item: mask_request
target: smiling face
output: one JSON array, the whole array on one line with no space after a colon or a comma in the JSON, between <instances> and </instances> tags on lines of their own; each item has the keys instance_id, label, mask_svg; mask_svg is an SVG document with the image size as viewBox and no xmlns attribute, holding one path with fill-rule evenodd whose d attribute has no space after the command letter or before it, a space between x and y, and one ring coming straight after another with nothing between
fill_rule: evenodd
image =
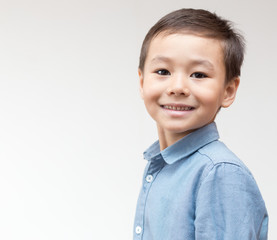
<instances>
[{"instance_id":1,"label":"smiling face","mask_svg":"<svg viewBox=\"0 0 277 240\"><path fill-rule=\"evenodd\" d=\"M160 34L151 41L143 72L139 71L141 95L144 101L147 110L151 116L156 121L159 132L159 137L164 136L169 139L169 146L173 143L189 133L213 121L220 107L227 107L233 103L240 78L236 78L225 85L225 71L223 49L222 44L219 40L188 34L169 34L171 35Z\"/></svg>"}]
</instances>

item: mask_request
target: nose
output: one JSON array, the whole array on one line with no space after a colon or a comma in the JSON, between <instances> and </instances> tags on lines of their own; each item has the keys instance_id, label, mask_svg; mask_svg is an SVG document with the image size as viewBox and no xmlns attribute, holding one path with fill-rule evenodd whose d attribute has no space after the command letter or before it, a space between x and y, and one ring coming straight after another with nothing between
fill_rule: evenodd
<instances>
[{"instance_id":1,"label":"nose","mask_svg":"<svg viewBox=\"0 0 277 240\"><path fill-rule=\"evenodd\" d=\"M188 85L188 80L185 76L181 75L177 75L179 76L173 76L171 77L169 85L167 89L167 94L169 95L182 96L189 96L190 94L189 86Z\"/></svg>"}]
</instances>

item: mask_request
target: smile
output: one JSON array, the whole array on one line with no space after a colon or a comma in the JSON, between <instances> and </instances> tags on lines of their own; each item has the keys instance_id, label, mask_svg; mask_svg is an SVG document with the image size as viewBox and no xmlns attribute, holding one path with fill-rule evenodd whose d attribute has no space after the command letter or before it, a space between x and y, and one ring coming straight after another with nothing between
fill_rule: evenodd
<instances>
[{"instance_id":1,"label":"smile","mask_svg":"<svg viewBox=\"0 0 277 240\"><path fill-rule=\"evenodd\" d=\"M181 106L175 105L177 106L171 105L162 105L163 108L166 109L177 111L189 111L195 108L188 106Z\"/></svg>"}]
</instances>

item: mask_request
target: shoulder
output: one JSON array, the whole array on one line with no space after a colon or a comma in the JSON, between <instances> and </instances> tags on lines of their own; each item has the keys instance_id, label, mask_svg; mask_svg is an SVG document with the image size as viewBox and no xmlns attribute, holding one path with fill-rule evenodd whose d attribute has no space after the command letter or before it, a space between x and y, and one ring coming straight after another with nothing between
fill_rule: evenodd
<instances>
[{"instance_id":1,"label":"shoulder","mask_svg":"<svg viewBox=\"0 0 277 240\"><path fill-rule=\"evenodd\" d=\"M201 191L209 191L206 193L216 192L222 194L221 196L225 195L231 197L231 200L235 195L240 196L245 196L245 194L252 197L249 199L254 199L259 200L262 204L263 200L259 190L258 186L253 176L250 171L245 165L232 151L227 148L225 144L219 141L214 141L209 144L198 150L198 154L200 154L202 159L205 159L206 165L205 169L202 176L198 190Z\"/></svg>"},{"instance_id":2,"label":"shoulder","mask_svg":"<svg viewBox=\"0 0 277 240\"><path fill-rule=\"evenodd\" d=\"M196 192L196 218L195 222L196 230L196 234L199 239L215 239L215 236L219 236L219 239L248 239L248 236L261 236L256 239L266 239L268 219L266 207L256 182L248 169L237 156L230 151L222 142L215 141L198 150L198 153L205 164L205 169L203 173ZM237 231L234 233L233 229Z\"/></svg>"},{"instance_id":3,"label":"shoulder","mask_svg":"<svg viewBox=\"0 0 277 240\"><path fill-rule=\"evenodd\" d=\"M252 187L257 192L259 192L258 187L254 178L252 174L245 164L228 148L225 144L220 141L214 141L197 150L197 153L205 163L205 167L200 180L200 186L204 182L213 180L215 186L221 183L228 184L237 184L241 187L243 183L245 187Z\"/></svg>"},{"instance_id":4,"label":"shoulder","mask_svg":"<svg viewBox=\"0 0 277 240\"><path fill-rule=\"evenodd\" d=\"M210 143L199 149L198 148L198 153L205 160L209 170L210 170L217 166L222 165L226 166L233 169L239 169L252 177L251 173L244 163L222 142L217 140Z\"/></svg>"}]
</instances>

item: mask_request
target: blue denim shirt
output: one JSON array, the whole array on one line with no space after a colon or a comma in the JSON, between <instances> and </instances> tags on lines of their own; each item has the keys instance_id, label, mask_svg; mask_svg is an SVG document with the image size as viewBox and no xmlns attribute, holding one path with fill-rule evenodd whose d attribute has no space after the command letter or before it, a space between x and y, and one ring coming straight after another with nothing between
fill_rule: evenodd
<instances>
[{"instance_id":1,"label":"blue denim shirt","mask_svg":"<svg viewBox=\"0 0 277 240\"><path fill-rule=\"evenodd\" d=\"M234 240L267 240L268 215L265 205L255 180L247 168L223 143L218 140L219 136L214 122L193 132L161 152L158 140L144 153L144 158L148 161L143 178L143 182L137 205L134 228L134 240Z\"/></svg>"}]
</instances>

